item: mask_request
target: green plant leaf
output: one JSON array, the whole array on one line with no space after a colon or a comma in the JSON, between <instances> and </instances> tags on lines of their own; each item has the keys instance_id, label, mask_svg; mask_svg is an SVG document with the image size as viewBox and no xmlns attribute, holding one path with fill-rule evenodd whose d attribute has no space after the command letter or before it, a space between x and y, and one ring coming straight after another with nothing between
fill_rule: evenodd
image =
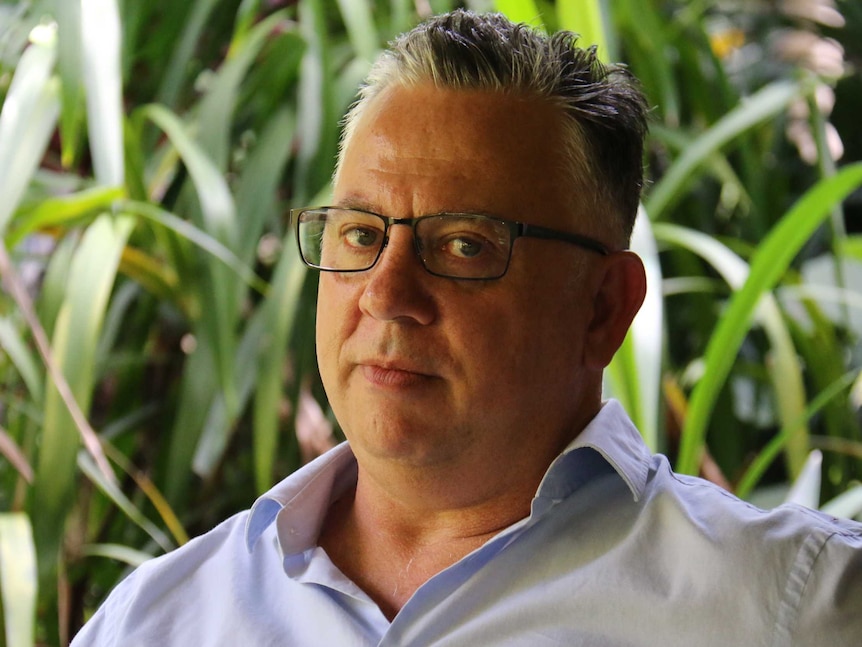
<instances>
[{"instance_id":1,"label":"green plant leaf","mask_svg":"<svg viewBox=\"0 0 862 647\"><path fill-rule=\"evenodd\" d=\"M857 485L850 489L821 506L821 512L835 516L850 519L858 518L862 513L862 485Z\"/></svg>"},{"instance_id":2,"label":"green plant leaf","mask_svg":"<svg viewBox=\"0 0 862 647\"><path fill-rule=\"evenodd\" d=\"M227 170L231 130L233 126L233 114L237 101L242 80L271 33L285 18L285 11L279 11L254 26L241 42L231 48L229 57L214 76L209 80L208 89L198 108L198 121L200 125L197 132L197 140L202 150L221 171Z\"/></svg>"},{"instance_id":3,"label":"green plant leaf","mask_svg":"<svg viewBox=\"0 0 862 647\"><path fill-rule=\"evenodd\" d=\"M50 198L40 201L34 209L21 214L14 219L7 238L8 245L13 248L28 235L44 228L59 226L70 226L80 219L87 217L93 218L108 209L113 202L124 196L124 190L120 187L96 187L73 194Z\"/></svg>"},{"instance_id":4,"label":"green plant leaf","mask_svg":"<svg viewBox=\"0 0 862 647\"><path fill-rule=\"evenodd\" d=\"M150 203L129 201L122 204L125 212L143 217L152 222L169 230L191 242L227 267L248 285L263 295L268 294L269 286L246 265L229 249L216 239L188 222Z\"/></svg>"},{"instance_id":5,"label":"green plant leaf","mask_svg":"<svg viewBox=\"0 0 862 647\"><path fill-rule=\"evenodd\" d=\"M776 395L779 415L785 425L798 421L804 408L805 397L801 366L778 304L773 295L767 292L753 315L763 327L771 344L771 361L767 367ZM655 223L654 230L661 240L679 245L696 253L708 261L734 290L741 289L750 275L749 265L719 241L703 233L665 223ZM791 474L798 476L808 455L808 430L805 424L792 426L793 435L789 438L785 449ZM745 319L735 323L744 331L748 329L749 321ZM722 321L730 314L724 314Z\"/></svg>"},{"instance_id":6,"label":"green plant leaf","mask_svg":"<svg viewBox=\"0 0 862 647\"><path fill-rule=\"evenodd\" d=\"M0 236L4 235L9 219L15 210L44 154L55 126L60 109L58 80L51 76L56 57L55 46L55 29L47 27L38 27L32 37L34 42L22 55L0 111L0 217Z\"/></svg>"},{"instance_id":7,"label":"green plant leaf","mask_svg":"<svg viewBox=\"0 0 862 647\"><path fill-rule=\"evenodd\" d=\"M122 81L120 56L121 38L120 18L116 0L89 0L81 4L81 17L84 81L86 91L87 121L91 155L96 179L102 186L118 186L124 184Z\"/></svg>"},{"instance_id":8,"label":"green plant leaf","mask_svg":"<svg viewBox=\"0 0 862 647\"><path fill-rule=\"evenodd\" d=\"M332 55L327 29L325 5L321 0L301 0L299 4L299 20L301 33L307 44L300 66L300 78L297 90L297 131L302 134L295 154L294 193L293 198L296 204L309 204L309 198L328 182L331 176L337 151L339 117L334 98L334 89L328 81Z\"/></svg>"},{"instance_id":9,"label":"green plant leaf","mask_svg":"<svg viewBox=\"0 0 862 647\"><path fill-rule=\"evenodd\" d=\"M62 108L60 118L60 129L62 148L62 165L68 169L78 157L78 148L82 139L85 120L84 91L84 79L82 57L83 48L82 37L81 1L55 0L54 7L58 24L58 68L62 89Z\"/></svg>"},{"instance_id":10,"label":"green plant leaf","mask_svg":"<svg viewBox=\"0 0 862 647\"><path fill-rule=\"evenodd\" d=\"M32 647L34 643L34 634L37 591L36 556L29 518L24 513L0 513L0 589L5 629L5 646L10 647Z\"/></svg>"},{"instance_id":11,"label":"green plant leaf","mask_svg":"<svg viewBox=\"0 0 862 647\"><path fill-rule=\"evenodd\" d=\"M135 568L141 565L154 557L154 555L126 546L118 544L86 544L81 551L82 555L93 557L101 557L121 562Z\"/></svg>"},{"instance_id":12,"label":"green plant leaf","mask_svg":"<svg viewBox=\"0 0 862 647\"><path fill-rule=\"evenodd\" d=\"M79 452L77 463L83 473L134 523L147 533L166 553L175 547L166 534L145 516L128 498L116 484L107 480L88 453Z\"/></svg>"},{"instance_id":13,"label":"green plant leaf","mask_svg":"<svg viewBox=\"0 0 862 647\"><path fill-rule=\"evenodd\" d=\"M495 0L494 4L497 11L507 16L511 21L519 23L523 22L531 25L535 27L544 29L544 23L541 12L534 0Z\"/></svg>"},{"instance_id":14,"label":"green plant leaf","mask_svg":"<svg viewBox=\"0 0 862 647\"><path fill-rule=\"evenodd\" d=\"M236 249L238 236L235 203L226 182L217 167L192 138L186 127L175 114L161 106L151 104L141 109L141 118L148 117L165 132L180 155L190 175L201 207L202 217L198 223L200 227L232 251ZM237 415L239 404L233 385L235 339L233 331L237 321L239 305L235 278L221 263L205 265L203 299L208 316L202 319L199 337L208 336L213 343L206 344L206 352L213 353L219 381L231 419Z\"/></svg>"},{"instance_id":15,"label":"green plant leaf","mask_svg":"<svg viewBox=\"0 0 862 647\"><path fill-rule=\"evenodd\" d=\"M284 143L292 141L296 128L295 112L287 106L276 112L264 128L257 146L252 151L237 185L236 198L238 212L243 214L245 226L241 228L238 256L248 265L254 262L258 241L266 223L267 217L276 210L275 198L290 156L290 147Z\"/></svg>"},{"instance_id":16,"label":"green plant leaf","mask_svg":"<svg viewBox=\"0 0 862 647\"><path fill-rule=\"evenodd\" d=\"M599 59L605 61L609 59L608 41L605 16L603 14L602 2L598 0L564 0L557 3L557 12L561 28L580 34L579 46L586 47L596 44Z\"/></svg>"},{"instance_id":17,"label":"green plant leaf","mask_svg":"<svg viewBox=\"0 0 862 647\"><path fill-rule=\"evenodd\" d=\"M633 71L640 79L651 101L657 105L657 109L663 117L662 122L674 128L680 127L680 90L677 86L677 75L674 65L674 58L667 55L674 50L673 38L669 35L667 23L653 6L640 0L615 0L608 5L612 12L613 22L618 31L624 32L626 41L625 48L629 53L627 58L632 65ZM616 47L613 46L611 54L616 57ZM608 34L609 39L615 35L612 30Z\"/></svg>"},{"instance_id":18,"label":"green plant leaf","mask_svg":"<svg viewBox=\"0 0 862 647\"><path fill-rule=\"evenodd\" d=\"M862 235L851 235L839 241L838 246L838 252L843 255L852 257L862 262Z\"/></svg>"},{"instance_id":19,"label":"green plant leaf","mask_svg":"<svg viewBox=\"0 0 862 647\"><path fill-rule=\"evenodd\" d=\"M87 229L75 254L70 268L66 292L54 330L52 348L53 358L72 388L72 395L82 411L88 411L93 392L96 351L102 322L122 250L134 225L134 220L129 216L114 217L105 215L98 219ZM34 532L40 553L40 570L48 575L54 566L69 503L75 492L75 458L80 442L78 429L53 381L46 393L43 431L32 498L32 509L39 513L33 517Z\"/></svg>"},{"instance_id":20,"label":"green plant leaf","mask_svg":"<svg viewBox=\"0 0 862 647\"><path fill-rule=\"evenodd\" d=\"M203 348L198 347L187 358L179 389L179 403L170 434L167 454L164 483L162 489L168 502L173 508L178 509L184 504L187 495L193 459L203 431L204 425L218 390L218 382L212 355Z\"/></svg>"},{"instance_id":21,"label":"green plant leaf","mask_svg":"<svg viewBox=\"0 0 862 647\"><path fill-rule=\"evenodd\" d=\"M684 194L687 184L702 165L726 145L753 127L773 117L786 109L793 100L803 95L806 90L804 86L790 81L775 81L755 93L732 110L697 138L673 164L654 186L647 196L645 202L646 210L654 221L662 220L673 204Z\"/></svg>"},{"instance_id":22,"label":"green plant leaf","mask_svg":"<svg viewBox=\"0 0 862 647\"><path fill-rule=\"evenodd\" d=\"M289 236L284 242L285 247L274 273L272 296L262 308L265 332L260 341L257 351L257 384L254 401L254 463L255 481L259 492L263 492L270 486L279 442L279 423L282 400L284 396L284 368L287 357L287 348L301 304L302 290L307 270Z\"/></svg>"},{"instance_id":23,"label":"green plant leaf","mask_svg":"<svg viewBox=\"0 0 862 647\"><path fill-rule=\"evenodd\" d=\"M685 423L677 469L684 473L694 473L699 465L708 421L719 391L724 383L748 328L748 324L762 296L774 287L802 246L819 226L831 213L831 209L862 183L862 164L858 163L843 167L835 176L820 181L800 199L773 229L759 247L751 263L751 269L744 286L733 295L724 317L718 323L706 350L704 376L695 387Z\"/></svg>"},{"instance_id":24,"label":"green plant leaf","mask_svg":"<svg viewBox=\"0 0 862 647\"><path fill-rule=\"evenodd\" d=\"M41 402L44 390L40 371L36 360L23 340L17 328L8 317L0 317L0 349L3 349L15 367L28 389L31 399L36 402Z\"/></svg>"},{"instance_id":25,"label":"green plant leaf","mask_svg":"<svg viewBox=\"0 0 862 647\"><path fill-rule=\"evenodd\" d=\"M782 428L758 454L750 464L736 485L735 492L741 498L747 498L761 479L766 471L786 444L789 437L793 435L798 427L802 426L838 395L850 386L855 376L855 371L846 374L823 390L807 403L805 410L799 419L783 423Z\"/></svg>"},{"instance_id":26,"label":"green plant leaf","mask_svg":"<svg viewBox=\"0 0 862 647\"><path fill-rule=\"evenodd\" d=\"M150 104L139 109L139 117L149 119L165 132L186 166L194 184L200 202L203 220L200 224L204 230L231 249L235 247L236 229L236 211L233 199L227 184L220 170L195 141L186 126L177 115L160 105Z\"/></svg>"},{"instance_id":27,"label":"green plant leaf","mask_svg":"<svg viewBox=\"0 0 862 647\"><path fill-rule=\"evenodd\" d=\"M338 5L352 45L357 54L368 62L373 62L379 51L379 38L372 15L372 8L368 0L338 0Z\"/></svg>"},{"instance_id":28,"label":"green plant leaf","mask_svg":"<svg viewBox=\"0 0 862 647\"><path fill-rule=\"evenodd\" d=\"M819 506L822 466L822 454L818 449L810 452L799 475L794 482L790 490L785 497L785 502L804 506L816 510Z\"/></svg>"},{"instance_id":29,"label":"green plant leaf","mask_svg":"<svg viewBox=\"0 0 862 647\"><path fill-rule=\"evenodd\" d=\"M176 105L189 69L192 58L210 15L218 4L218 0L195 0L184 24L180 37L176 39L173 51L166 67L166 73L162 80L157 96L157 102L173 109Z\"/></svg>"}]
</instances>

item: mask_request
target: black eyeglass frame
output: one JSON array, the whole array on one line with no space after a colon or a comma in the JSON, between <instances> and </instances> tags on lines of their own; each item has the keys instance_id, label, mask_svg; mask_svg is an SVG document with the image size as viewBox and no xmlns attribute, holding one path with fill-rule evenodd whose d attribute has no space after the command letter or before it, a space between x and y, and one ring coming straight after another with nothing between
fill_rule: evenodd
<instances>
[{"instance_id":1,"label":"black eyeglass frame","mask_svg":"<svg viewBox=\"0 0 862 647\"><path fill-rule=\"evenodd\" d=\"M301 259L309 267L320 271L346 273L369 271L376 265L389 241L389 228L394 225L409 225L413 231L414 249L423 268L431 275L458 280L495 280L503 277L508 270L514 245L516 239L522 237L550 240L559 240L605 256L611 253L604 244L590 237L517 221L512 221L483 214L469 213L443 212L408 218L398 218L386 216L368 210L348 207L321 206L290 209L290 217ZM488 277L462 277L436 272L428 268L415 230L417 223L427 219L448 215L472 218L483 218L497 222L507 227L510 234L508 254L505 265L500 274ZM373 261L366 267L354 269L339 269L323 266L310 262L303 253L299 231L301 214L309 212L324 212L329 210L354 211L379 218L384 222L383 241Z\"/></svg>"}]
</instances>

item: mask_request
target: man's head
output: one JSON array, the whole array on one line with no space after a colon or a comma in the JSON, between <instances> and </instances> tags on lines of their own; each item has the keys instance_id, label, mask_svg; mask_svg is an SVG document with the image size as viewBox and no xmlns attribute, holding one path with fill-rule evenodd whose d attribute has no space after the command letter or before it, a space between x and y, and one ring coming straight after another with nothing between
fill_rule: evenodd
<instances>
[{"instance_id":1,"label":"man's head","mask_svg":"<svg viewBox=\"0 0 862 647\"><path fill-rule=\"evenodd\" d=\"M622 250L629 225L610 226L591 217L599 198L587 194L586 185L619 187L620 178L587 181L573 173L573 156L610 174L614 149L629 157L618 166L639 167L642 103L623 76L629 100L601 108L595 94L614 95L609 79L583 94L582 106L592 103L588 125L573 126L569 109L537 92L445 84L415 74L408 83L403 73L397 82L377 83L352 113L334 185L334 211L311 212L302 243L326 270L319 276L317 343L319 366L330 403L363 469L372 474L401 467L409 479L436 477L435 492L465 506L511 488L522 493L534 488L549 462L596 413L600 404L602 371L621 342L644 295L643 267L636 255ZM489 55L456 56L452 51L491 48L479 33L491 29L497 49L522 48L521 40L542 42L495 17L479 18L460 13L419 28L414 34L431 33L451 24L475 33L473 47L452 33L434 51L452 77L479 78ZM512 253L504 272L463 279L485 255L501 248ZM474 225L477 216L501 222L506 231L554 230L555 236L484 236ZM609 144L622 138L606 121L628 123L627 145ZM447 224L430 234L415 222L433 222L442 213ZM578 236L596 239L612 253L577 244ZM625 217L632 218L638 189L632 185ZM604 153L589 144L600 133ZM603 209L606 215L623 209L615 205ZM567 54L574 62L590 55ZM374 69L383 70L393 53Z\"/></svg>"},{"instance_id":2,"label":"man's head","mask_svg":"<svg viewBox=\"0 0 862 647\"><path fill-rule=\"evenodd\" d=\"M559 107L564 115L561 146L565 153L568 187L581 206L580 218L594 219L599 227L607 230L614 248L627 247L637 210L643 179L642 155L646 123L647 106L634 78L623 67L600 64L594 48L576 48L577 35L563 31L549 37L523 24L513 24L500 14L479 15L463 10L436 17L400 37L377 60L345 120L341 150L349 144L355 125L368 103L384 89L394 85L410 86L430 82L439 88L484 90L541 99ZM518 137L518 132L500 133L501 137Z\"/></svg>"}]
</instances>

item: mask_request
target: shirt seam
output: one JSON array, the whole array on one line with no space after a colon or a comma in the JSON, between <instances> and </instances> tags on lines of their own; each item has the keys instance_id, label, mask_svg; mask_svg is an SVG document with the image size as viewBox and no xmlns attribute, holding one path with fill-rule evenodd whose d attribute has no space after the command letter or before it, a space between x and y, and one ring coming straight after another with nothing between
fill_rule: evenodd
<instances>
[{"instance_id":1,"label":"shirt seam","mask_svg":"<svg viewBox=\"0 0 862 647\"><path fill-rule=\"evenodd\" d=\"M803 598L815 566L826 545L832 537L839 533L833 531L822 535L816 532L809 533L801 544L791 568L788 572L782 597L776 616L773 647L791 647L796 633L800 610Z\"/></svg>"}]
</instances>

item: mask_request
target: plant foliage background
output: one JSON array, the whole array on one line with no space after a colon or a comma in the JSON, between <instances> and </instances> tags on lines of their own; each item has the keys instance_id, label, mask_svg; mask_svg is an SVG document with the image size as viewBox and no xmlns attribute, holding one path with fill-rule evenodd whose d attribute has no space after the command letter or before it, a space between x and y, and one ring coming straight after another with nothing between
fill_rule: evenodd
<instances>
[{"instance_id":1,"label":"plant foliage background","mask_svg":"<svg viewBox=\"0 0 862 647\"><path fill-rule=\"evenodd\" d=\"M326 202L341 117L380 47L423 17L459 6L497 10L552 30L568 27L599 46L604 59L625 61L642 81L654 109L646 164L650 180L634 245L650 268L651 289L647 305L608 374L608 392L623 401L655 449L669 453L680 471L698 472L765 506L787 497L849 517L860 513L862 364L862 136L858 115L862 109L862 7L855 1L759 2L656 0L486 0L243 0L25 0L0 3L0 541L0 595L4 645L64 644L129 568L187 541L252 502L258 493L339 439L316 374L313 343L314 280L298 261L284 217L290 207Z\"/></svg>"}]
</instances>

